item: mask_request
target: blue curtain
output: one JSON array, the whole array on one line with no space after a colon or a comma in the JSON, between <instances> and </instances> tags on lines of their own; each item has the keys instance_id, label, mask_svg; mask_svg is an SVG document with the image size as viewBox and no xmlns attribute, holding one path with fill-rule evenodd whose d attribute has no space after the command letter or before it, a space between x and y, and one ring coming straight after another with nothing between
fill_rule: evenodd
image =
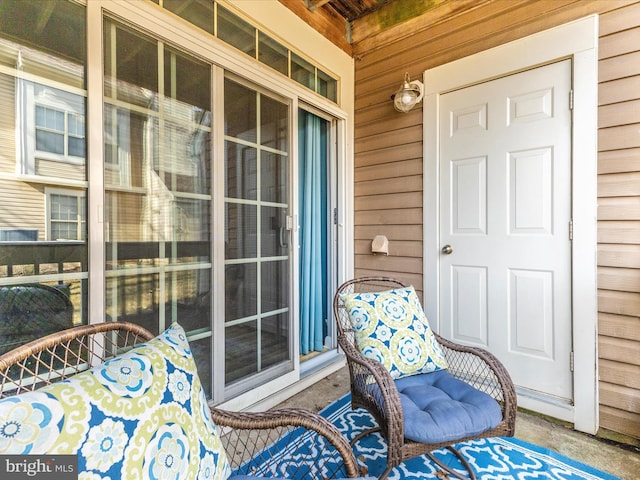
<instances>
[{"instance_id":1,"label":"blue curtain","mask_svg":"<svg viewBox=\"0 0 640 480\"><path fill-rule=\"evenodd\" d=\"M327 179L326 156L326 121L310 113L300 110L299 121L299 169L300 229L300 327L301 337L300 350L302 355L314 351L322 351L324 340L326 334L327 304L326 294L327 284L327 208L326 187Z\"/></svg>"}]
</instances>

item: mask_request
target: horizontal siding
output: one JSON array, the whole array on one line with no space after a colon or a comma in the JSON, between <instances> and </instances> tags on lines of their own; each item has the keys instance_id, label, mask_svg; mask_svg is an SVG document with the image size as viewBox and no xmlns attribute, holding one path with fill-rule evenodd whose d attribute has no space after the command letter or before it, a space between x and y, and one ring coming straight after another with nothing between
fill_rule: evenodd
<instances>
[{"instance_id":1,"label":"horizontal siding","mask_svg":"<svg viewBox=\"0 0 640 480\"><path fill-rule=\"evenodd\" d=\"M600 416L600 425L604 428L635 438L640 438L640 415L622 410L601 405L599 414Z\"/></svg>"},{"instance_id":2,"label":"horizontal siding","mask_svg":"<svg viewBox=\"0 0 640 480\"><path fill-rule=\"evenodd\" d=\"M631 413L636 414L640 414L640 398L635 395L634 394L635 389L625 387L615 384L611 384L604 382L600 382L600 401L601 405L611 407Z\"/></svg>"},{"instance_id":3,"label":"horizontal siding","mask_svg":"<svg viewBox=\"0 0 640 480\"><path fill-rule=\"evenodd\" d=\"M598 94L598 104L602 106L626 101L636 99L638 98L638 93L640 90L640 76L636 75L636 76L627 77L602 83L599 85Z\"/></svg>"},{"instance_id":4,"label":"horizontal siding","mask_svg":"<svg viewBox=\"0 0 640 480\"><path fill-rule=\"evenodd\" d=\"M14 173L16 170L16 152L15 129L15 117L12 115L0 115L0 144L2 147L0 150L0 172L7 173ZM0 73L0 104L5 112L15 112L15 81L14 77Z\"/></svg>"},{"instance_id":5,"label":"horizontal siding","mask_svg":"<svg viewBox=\"0 0 640 480\"><path fill-rule=\"evenodd\" d=\"M640 197L636 196L623 196L617 197L601 198L598 203L598 218L601 220L636 220L640 219Z\"/></svg>"},{"instance_id":6,"label":"horizontal siding","mask_svg":"<svg viewBox=\"0 0 640 480\"><path fill-rule=\"evenodd\" d=\"M630 268L640 268L640 245L636 244L631 245L611 244L606 244L600 243L598 246L598 250L597 257L599 266L623 267Z\"/></svg>"},{"instance_id":7,"label":"horizontal siding","mask_svg":"<svg viewBox=\"0 0 640 480\"><path fill-rule=\"evenodd\" d=\"M600 426L604 429L640 439L640 165L640 4L637 3L602 15L600 19L598 121L598 175L598 282L599 338L598 342L599 370Z\"/></svg>"},{"instance_id":8,"label":"horizontal siding","mask_svg":"<svg viewBox=\"0 0 640 480\"><path fill-rule=\"evenodd\" d=\"M34 187L27 183L11 180L0 179L0 228L5 229L38 229L38 240L45 240L45 202L44 187L39 185Z\"/></svg>"},{"instance_id":9,"label":"horizontal siding","mask_svg":"<svg viewBox=\"0 0 640 480\"><path fill-rule=\"evenodd\" d=\"M640 171L640 148L633 148L620 150L599 152L598 159L598 173L603 174L633 172ZM599 182L604 181L605 177L601 175L599 178Z\"/></svg>"},{"instance_id":10,"label":"horizontal siding","mask_svg":"<svg viewBox=\"0 0 640 480\"><path fill-rule=\"evenodd\" d=\"M634 292L615 291L600 289L598 291L598 304L599 312L621 315L636 316L640 316L640 293Z\"/></svg>"},{"instance_id":11,"label":"horizontal siding","mask_svg":"<svg viewBox=\"0 0 640 480\"><path fill-rule=\"evenodd\" d=\"M606 336L620 338L624 338L635 341L640 341L640 318L635 316L626 316L603 313L599 313L598 317L599 333ZM640 375L636 376L638 383L640 389Z\"/></svg>"},{"instance_id":12,"label":"horizontal siding","mask_svg":"<svg viewBox=\"0 0 640 480\"><path fill-rule=\"evenodd\" d=\"M635 268L623 268L601 267L598 270L598 285L600 289L613 290L627 292L640 292L640 271Z\"/></svg>"}]
</instances>

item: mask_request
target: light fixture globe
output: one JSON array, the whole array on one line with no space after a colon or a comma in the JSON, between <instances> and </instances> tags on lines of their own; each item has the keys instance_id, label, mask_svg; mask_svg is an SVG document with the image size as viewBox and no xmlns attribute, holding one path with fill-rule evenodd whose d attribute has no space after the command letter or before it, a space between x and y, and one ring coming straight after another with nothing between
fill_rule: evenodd
<instances>
[{"instance_id":1,"label":"light fixture globe","mask_svg":"<svg viewBox=\"0 0 640 480\"><path fill-rule=\"evenodd\" d=\"M393 96L394 106L397 111L405 113L411 110L423 97L424 88L423 83L417 80L411 82L408 73L405 73L405 78L401 86Z\"/></svg>"}]
</instances>

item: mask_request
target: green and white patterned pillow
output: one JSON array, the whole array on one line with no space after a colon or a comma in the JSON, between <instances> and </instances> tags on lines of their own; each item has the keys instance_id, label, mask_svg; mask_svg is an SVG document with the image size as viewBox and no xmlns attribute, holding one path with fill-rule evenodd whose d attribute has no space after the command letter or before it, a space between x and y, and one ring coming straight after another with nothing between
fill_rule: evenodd
<instances>
[{"instance_id":1,"label":"green and white patterned pillow","mask_svg":"<svg viewBox=\"0 0 640 480\"><path fill-rule=\"evenodd\" d=\"M349 294L341 294L341 299L345 306L355 333L356 342L363 355L382 363L394 379L422 373L427 373L447 368L447 363L441 348L434 336L413 286L380 292Z\"/></svg>"},{"instance_id":2,"label":"green and white patterned pillow","mask_svg":"<svg viewBox=\"0 0 640 480\"><path fill-rule=\"evenodd\" d=\"M208 407L184 330L175 322L171 327L154 339L87 371L55 384L30 392L0 400L0 454L78 454L79 479L107 478L114 479L226 479L230 474L230 467Z\"/></svg>"}]
</instances>

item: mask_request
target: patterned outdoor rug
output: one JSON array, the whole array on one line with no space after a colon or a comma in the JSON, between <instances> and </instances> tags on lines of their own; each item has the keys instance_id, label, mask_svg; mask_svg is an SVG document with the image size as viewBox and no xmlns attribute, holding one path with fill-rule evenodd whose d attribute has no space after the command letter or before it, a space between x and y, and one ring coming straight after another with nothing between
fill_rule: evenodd
<instances>
[{"instance_id":1,"label":"patterned outdoor rug","mask_svg":"<svg viewBox=\"0 0 640 480\"><path fill-rule=\"evenodd\" d=\"M501 438L468 441L457 445L458 449L469 462L476 472L478 479L487 480L548 480L620 480L613 476L549 450L514 438ZM334 423L349 440L358 433L375 425L373 418L363 409L352 411L350 405L350 396L346 395L319 412ZM372 434L359 441L355 448L356 457L368 467L368 475L377 477L384 471L386 464L386 444L378 434ZM438 468L426 456L412 459L402 464L391 472L388 478L392 480L409 479L436 479ZM290 455L293 444L298 450L304 442L296 430L281 439L270 448L272 455ZM455 456L445 449L434 451L435 456L455 470L465 473ZM266 471L262 475L269 476Z\"/></svg>"}]
</instances>

